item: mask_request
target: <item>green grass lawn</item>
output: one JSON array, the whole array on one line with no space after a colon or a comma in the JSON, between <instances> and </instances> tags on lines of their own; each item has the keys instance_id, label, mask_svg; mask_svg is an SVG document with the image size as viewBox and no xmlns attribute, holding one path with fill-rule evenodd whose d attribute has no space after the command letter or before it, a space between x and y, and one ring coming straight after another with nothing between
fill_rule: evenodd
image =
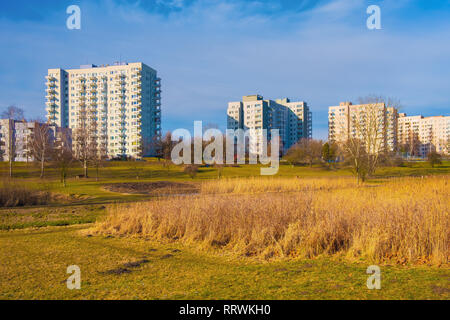
<instances>
[{"instance_id":1,"label":"green grass lawn","mask_svg":"<svg viewBox=\"0 0 450 320\"><path fill-rule=\"evenodd\" d=\"M193 248L175 244L153 243L144 239L103 237L97 236L90 237L81 231L90 226L54 227L0 232L0 273L2 277L0 284L0 299L283 299L450 299L449 286L450 274L448 269L425 267L411 267L381 266L382 278L380 290L369 290L366 286L368 262L350 263L333 259L297 260L267 263L210 252L201 252ZM70 265L77 265L81 268L82 290L68 290L65 281L68 277L65 269ZM129 266L128 263L144 261L140 266Z\"/></svg>"},{"instance_id":2,"label":"green grass lawn","mask_svg":"<svg viewBox=\"0 0 450 320\"><path fill-rule=\"evenodd\" d=\"M168 168L163 166L162 162L152 159L147 161L131 162L105 162L104 166L100 168L98 182L96 178L96 172L92 167L89 171L90 178L75 179L75 176L83 173L82 169L75 162L68 175L67 187L62 187L59 178L59 171L55 168L47 167L45 179L39 179L39 168L32 164L20 163L14 163L14 180L34 187L38 189L44 189L56 193L64 194L67 198L57 202L64 204L104 204L121 201L134 201L147 200L149 196L133 194L121 194L104 190L102 186L109 183L128 182L171 181L181 181L200 182L204 180L218 178L218 172L216 168L210 167L201 167L196 177L192 179L183 171L182 167L172 165ZM450 174L450 161L444 161L442 165L431 168L427 162L416 162L404 167L383 167L378 169L373 180L388 177L415 176L423 176L437 174ZM292 166L285 163L281 163L277 176L308 177L334 177L353 176L350 168L329 169L319 166L310 167L298 166ZM229 178L259 176L261 165L241 165L237 167L224 167L222 177ZM7 177L8 173L8 163L0 163L0 176Z\"/></svg>"}]
</instances>

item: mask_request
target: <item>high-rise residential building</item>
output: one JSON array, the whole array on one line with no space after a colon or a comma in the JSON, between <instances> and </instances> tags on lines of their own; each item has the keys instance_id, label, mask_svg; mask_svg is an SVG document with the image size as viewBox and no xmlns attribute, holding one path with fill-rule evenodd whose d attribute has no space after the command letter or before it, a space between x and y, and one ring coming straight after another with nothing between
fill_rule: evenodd
<instances>
[{"instance_id":1,"label":"high-rise residential building","mask_svg":"<svg viewBox=\"0 0 450 320\"><path fill-rule=\"evenodd\" d=\"M161 80L157 75L157 71L142 63L116 63L112 65L84 65L77 69L49 69L46 83L47 117L50 123L57 126L71 128L74 136L73 141L74 149L81 135L88 135L90 145L95 145L97 152L110 158L119 157L131 157L138 158L144 155L151 155L155 152L154 147L155 143L161 136Z\"/></svg>"},{"instance_id":2,"label":"high-rise residential building","mask_svg":"<svg viewBox=\"0 0 450 320\"><path fill-rule=\"evenodd\" d=\"M329 130L328 137L329 141L339 143L345 142L350 138L357 138L366 143L368 138L368 132L375 132L371 135L378 141L372 144L373 151L377 152L382 150L389 151L395 151L397 147L397 123L398 113L397 109L393 107L389 107L384 103L380 103L353 105L351 102L341 102L339 106L333 106L329 107L329 113L328 117L329 123ZM370 126L376 127L378 128L370 128Z\"/></svg>"},{"instance_id":3,"label":"high-rise residential building","mask_svg":"<svg viewBox=\"0 0 450 320\"><path fill-rule=\"evenodd\" d=\"M261 147L263 141L262 130L267 129L268 142L271 138L270 133L270 129L279 129L282 151L283 153L302 138L312 138L312 115L306 102L292 102L287 98L274 100L265 100L261 95L251 95L243 97L242 101L234 102L229 102L227 113L228 117L227 122L227 129L239 129L248 130L254 136L250 145L250 152L259 154L263 151Z\"/></svg>"},{"instance_id":4,"label":"high-rise residential building","mask_svg":"<svg viewBox=\"0 0 450 320\"><path fill-rule=\"evenodd\" d=\"M422 115L412 116L408 116L404 113L400 113L398 121L398 139L400 148L411 156L426 157L429 152L434 151L443 154L450 154L450 116L441 116L423 117Z\"/></svg>"},{"instance_id":5,"label":"high-rise residential building","mask_svg":"<svg viewBox=\"0 0 450 320\"><path fill-rule=\"evenodd\" d=\"M48 125L34 121L30 122L20 120L4 119L0 119L0 157L1 161L9 161L11 153L12 155L12 160L18 162L25 162L34 161L32 150L32 146L34 139L35 132L40 128ZM49 145L60 139L64 133L68 138L64 140L71 144L70 137L71 133L69 128L61 128L54 126L48 126L48 141Z\"/></svg>"}]
</instances>

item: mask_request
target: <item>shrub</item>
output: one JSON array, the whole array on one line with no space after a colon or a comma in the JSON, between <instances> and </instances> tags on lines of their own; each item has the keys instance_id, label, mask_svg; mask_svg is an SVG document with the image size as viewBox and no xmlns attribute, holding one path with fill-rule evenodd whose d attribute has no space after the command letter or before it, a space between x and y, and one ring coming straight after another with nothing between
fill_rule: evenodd
<instances>
[{"instance_id":1,"label":"shrub","mask_svg":"<svg viewBox=\"0 0 450 320\"><path fill-rule=\"evenodd\" d=\"M433 168L434 168L435 165L438 165L442 164L441 157L442 156L438 153L434 151L430 152L427 157L428 161Z\"/></svg>"},{"instance_id":2,"label":"shrub","mask_svg":"<svg viewBox=\"0 0 450 320\"><path fill-rule=\"evenodd\" d=\"M198 166L196 165L186 165L184 168L184 172L190 176L193 180L195 178L198 172Z\"/></svg>"},{"instance_id":3,"label":"shrub","mask_svg":"<svg viewBox=\"0 0 450 320\"><path fill-rule=\"evenodd\" d=\"M50 193L46 191L42 191L33 189L26 186L22 184L14 183L8 180L7 180L0 183L0 206L5 207L11 207L26 206L46 204L50 198Z\"/></svg>"}]
</instances>

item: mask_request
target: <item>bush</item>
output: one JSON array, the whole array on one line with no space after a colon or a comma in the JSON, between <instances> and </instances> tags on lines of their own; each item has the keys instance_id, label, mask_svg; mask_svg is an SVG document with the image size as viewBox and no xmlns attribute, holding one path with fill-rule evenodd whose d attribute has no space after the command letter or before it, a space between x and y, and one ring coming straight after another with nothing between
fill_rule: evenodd
<instances>
[{"instance_id":1,"label":"bush","mask_svg":"<svg viewBox=\"0 0 450 320\"><path fill-rule=\"evenodd\" d=\"M5 207L15 207L22 206L39 205L48 203L50 196L50 192L32 189L24 185L10 182L11 181L4 181L0 183L0 206Z\"/></svg>"},{"instance_id":2,"label":"bush","mask_svg":"<svg viewBox=\"0 0 450 320\"><path fill-rule=\"evenodd\" d=\"M195 178L198 172L198 166L196 165L188 165L184 167L184 172L190 176L193 180Z\"/></svg>"},{"instance_id":3,"label":"bush","mask_svg":"<svg viewBox=\"0 0 450 320\"><path fill-rule=\"evenodd\" d=\"M434 151L433 151L428 154L428 161L433 168L434 168L435 165L439 165L442 164L441 157L442 156L438 153Z\"/></svg>"}]
</instances>

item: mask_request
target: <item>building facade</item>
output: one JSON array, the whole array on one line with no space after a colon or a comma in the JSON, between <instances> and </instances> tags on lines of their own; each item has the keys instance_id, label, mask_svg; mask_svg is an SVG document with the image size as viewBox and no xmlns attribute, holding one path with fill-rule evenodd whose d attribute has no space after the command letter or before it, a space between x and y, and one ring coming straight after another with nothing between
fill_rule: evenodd
<instances>
[{"instance_id":1,"label":"building facade","mask_svg":"<svg viewBox=\"0 0 450 320\"><path fill-rule=\"evenodd\" d=\"M412 116L408 116L404 113L400 113L398 121L398 139L401 150L409 156L426 157L428 153L434 151L441 154L450 155L450 116L443 116L423 117L422 115Z\"/></svg>"},{"instance_id":2,"label":"building facade","mask_svg":"<svg viewBox=\"0 0 450 320\"><path fill-rule=\"evenodd\" d=\"M36 130L43 126L47 126L47 124L40 123L35 121L31 122L6 119L0 119L0 157L1 161L10 161L10 154L12 154L12 161L17 162L31 162L35 160L33 156L32 147ZM48 126L48 141L49 145L62 138L62 135L66 135L64 140L71 144L71 133L69 128L61 128L54 126Z\"/></svg>"},{"instance_id":3,"label":"building facade","mask_svg":"<svg viewBox=\"0 0 450 320\"><path fill-rule=\"evenodd\" d=\"M290 147L303 138L312 138L312 115L306 102L292 102L287 98L274 100L265 100L261 95L250 95L243 97L242 101L234 102L229 102L227 112L227 128L235 130L238 129L248 130L252 136L249 147L251 153L261 154L262 150L263 134L262 129L267 129L268 142L271 139L270 130L275 129L279 129L281 148L280 152L285 153Z\"/></svg>"},{"instance_id":4,"label":"building facade","mask_svg":"<svg viewBox=\"0 0 450 320\"><path fill-rule=\"evenodd\" d=\"M88 137L90 145L95 145L98 153L110 158L121 157L128 157L139 158L145 155L153 155L155 142L161 138L161 80L157 75L157 71L142 63L117 63L113 65L84 65L77 69L48 69L46 94L47 118L50 124L60 127L72 129L74 149L83 134Z\"/></svg>"},{"instance_id":5,"label":"building facade","mask_svg":"<svg viewBox=\"0 0 450 320\"><path fill-rule=\"evenodd\" d=\"M397 151L397 126L398 112L396 108L392 107L387 107L384 103L380 103L353 105L351 102L341 102L339 106L333 106L329 107L328 122L328 138L330 142L343 143L352 138L360 139L364 143L369 144L375 149L370 152L378 152L383 150L390 151ZM370 135L375 138L376 142L368 143L369 132L374 128L378 128Z\"/></svg>"},{"instance_id":6,"label":"building facade","mask_svg":"<svg viewBox=\"0 0 450 320\"><path fill-rule=\"evenodd\" d=\"M40 124L33 122L29 122L6 119L0 119L0 155L3 161L9 161L11 153L12 155L12 160L15 161L26 162L34 160L31 154L30 148L30 144L33 138L34 127Z\"/></svg>"}]
</instances>

